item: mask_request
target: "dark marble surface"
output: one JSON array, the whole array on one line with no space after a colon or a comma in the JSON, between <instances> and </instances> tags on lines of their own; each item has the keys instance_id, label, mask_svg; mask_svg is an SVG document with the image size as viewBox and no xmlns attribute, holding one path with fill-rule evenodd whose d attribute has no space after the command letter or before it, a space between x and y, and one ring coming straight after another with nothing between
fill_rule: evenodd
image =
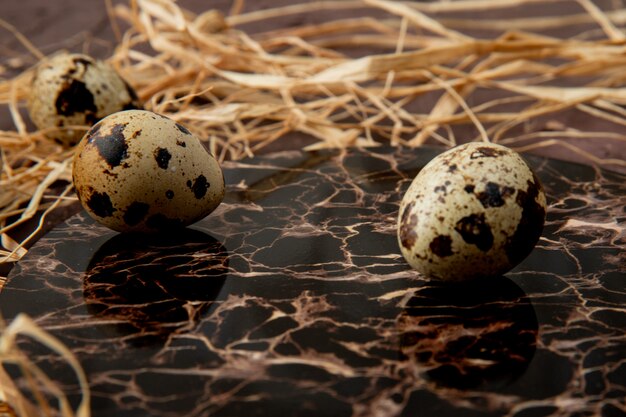
<instances>
[{"instance_id":1,"label":"dark marble surface","mask_svg":"<svg viewBox=\"0 0 626 417\"><path fill-rule=\"evenodd\" d=\"M626 389L626 176L572 164L536 158L529 159L548 195L549 210L544 235L530 256L506 276L490 281L451 285L427 281L410 269L401 256L394 236L399 200L417 171L437 153L433 150L397 150L381 148L368 151L288 152L224 165L228 192L225 202L209 217L176 235L145 238L119 235L93 223L84 213L73 217L39 241L13 271L0 296L0 307L7 320L24 311L75 351L91 384L93 416L426 416L624 416ZM25 341L23 346L76 400L77 380L59 358Z\"/></svg>"}]
</instances>

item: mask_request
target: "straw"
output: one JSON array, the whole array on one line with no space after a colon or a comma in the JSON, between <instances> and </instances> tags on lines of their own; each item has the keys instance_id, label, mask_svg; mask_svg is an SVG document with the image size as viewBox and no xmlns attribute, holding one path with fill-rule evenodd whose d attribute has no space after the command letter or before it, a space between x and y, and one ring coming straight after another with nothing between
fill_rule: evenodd
<instances>
[{"instance_id":1,"label":"straw","mask_svg":"<svg viewBox=\"0 0 626 417\"><path fill-rule=\"evenodd\" d=\"M23 398L21 392L16 389L11 380L4 372L0 372L0 379L3 383L0 387L0 404L4 403L6 409L26 417L38 415L49 416L53 415L49 404L46 398L46 392L56 398L58 402L58 407L62 417L88 417L90 413L90 392L86 376L74 354L57 339L42 329L27 315L19 314L8 327L0 327L2 331L0 341L0 365L7 364L18 365L22 374L26 377L31 394L36 398L37 405L32 404ZM79 387L82 393L82 398L76 410L73 410L66 396L58 386L26 355L18 348L18 338L28 338L43 345L64 359L75 372L78 379Z\"/></svg>"}]
</instances>

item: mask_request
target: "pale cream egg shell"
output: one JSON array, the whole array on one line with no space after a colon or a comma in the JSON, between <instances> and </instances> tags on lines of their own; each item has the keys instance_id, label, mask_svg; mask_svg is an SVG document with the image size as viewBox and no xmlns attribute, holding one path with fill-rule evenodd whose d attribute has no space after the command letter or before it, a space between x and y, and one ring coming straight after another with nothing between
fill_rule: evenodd
<instances>
[{"instance_id":1,"label":"pale cream egg shell","mask_svg":"<svg viewBox=\"0 0 626 417\"><path fill-rule=\"evenodd\" d=\"M452 149L434 158L418 173L401 201L398 222L398 241L402 254L412 267L427 276L444 280L457 281L501 275L515 266L528 255L540 237L546 213L546 198L539 181L520 155L508 148L499 145L483 143L469 143Z\"/></svg>"},{"instance_id":2,"label":"pale cream egg shell","mask_svg":"<svg viewBox=\"0 0 626 417\"><path fill-rule=\"evenodd\" d=\"M27 104L30 116L34 124L40 129L45 129L47 137L64 146L72 146L78 143L88 128L107 115L123 110L140 108L141 106L134 91L109 64L82 54L61 53L43 61L38 66L32 79Z\"/></svg>"},{"instance_id":3,"label":"pale cream egg shell","mask_svg":"<svg viewBox=\"0 0 626 417\"><path fill-rule=\"evenodd\" d=\"M205 148L199 140L184 127L170 119L152 112L140 110L130 110L116 113L103 119L88 132L77 147L73 163L73 180L79 199L88 213L97 221L112 229L123 232L151 232L189 225L203 218L213 211L223 200L225 189L223 174L218 162Z\"/></svg>"}]
</instances>

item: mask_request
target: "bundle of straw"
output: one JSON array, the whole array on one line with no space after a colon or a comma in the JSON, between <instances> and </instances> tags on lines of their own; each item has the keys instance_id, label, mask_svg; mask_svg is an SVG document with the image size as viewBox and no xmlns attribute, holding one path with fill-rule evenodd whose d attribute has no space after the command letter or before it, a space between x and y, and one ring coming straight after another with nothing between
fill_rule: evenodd
<instances>
[{"instance_id":1,"label":"bundle of straw","mask_svg":"<svg viewBox=\"0 0 626 417\"><path fill-rule=\"evenodd\" d=\"M13 383L11 379L0 366L0 417L28 417L57 415L57 408L62 417L90 417L90 392L86 376L78 361L71 351L58 340L35 324L31 318L26 315L20 314L6 329L0 318L0 365L9 364L17 366L24 377L31 396L35 398L36 405L26 399L23 394ZM18 346L18 338L26 338L39 343L62 357L75 372L77 377L82 396L81 401L75 411L71 406L66 395ZM50 404L49 399L50 395L56 399L57 404Z\"/></svg>"},{"instance_id":2,"label":"bundle of straw","mask_svg":"<svg viewBox=\"0 0 626 417\"><path fill-rule=\"evenodd\" d=\"M615 8L608 13L589 0L466 0L426 3L379 0L316 1L244 13L244 0L235 0L228 14L212 9L198 14L182 9L172 0L130 0L129 5L108 6L117 38L116 51L108 60L138 92L146 107L181 122L203 140L218 159L239 159L268 149L301 146L310 149L388 144L415 147L433 143L447 147L472 140L492 141L526 151L558 146L595 165L626 170L624 158L603 158L588 150L607 141L623 146L626 138L620 131L626 123L626 36L620 26L626 22L626 9ZM71 152L45 139L46 131L29 129L23 110L32 68L19 75L0 82L0 103L10 111L15 129L0 132L2 168L0 180L0 264L19 261L47 214L59 206L75 202L71 185ZM18 241L12 237L16 227L38 216L40 220L30 235ZM4 22L34 56L44 57L35 46ZM307 17L323 14L324 21L307 23ZM298 17L305 23L294 26L284 24ZM546 16L546 5L554 6L555 16ZM562 15L564 9L575 10L572 14ZM521 9L529 17L517 18Z\"/></svg>"}]
</instances>

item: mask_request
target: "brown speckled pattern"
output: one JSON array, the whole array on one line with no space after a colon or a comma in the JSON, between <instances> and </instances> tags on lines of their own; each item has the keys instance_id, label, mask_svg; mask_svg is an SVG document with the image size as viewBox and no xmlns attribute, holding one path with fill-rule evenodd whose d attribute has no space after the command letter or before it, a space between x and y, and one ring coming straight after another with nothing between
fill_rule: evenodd
<instances>
[{"instance_id":1,"label":"brown speckled pattern","mask_svg":"<svg viewBox=\"0 0 626 417\"><path fill-rule=\"evenodd\" d=\"M93 417L248 416L419 417L544 417L619 416L626 405L626 291L624 285L626 277L626 177L581 166L534 158L528 160L543 184L550 204L542 238L529 256L503 278L481 283L447 284L425 279L404 261L396 241L396 222L400 200L415 175L436 153L430 149L400 150L378 148L367 151L285 153L224 165L228 193L214 213L183 234L138 239L114 233L93 222L86 214L75 216L40 240L14 269L0 296L0 309L8 320L23 310L74 351L91 381ZM56 356L25 342L23 348L65 386L76 403L76 380Z\"/></svg>"},{"instance_id":2,"label":"brown speckled pattern","mask_svg":"<svg viewBox=\"0 0 626 417\"><path fill-rule=\"evenodd\" d=\"M500 145L481 143L468 143L454 148L436 157L416 176L401 202L398 220L398 241L403 255L412 266L425 275L448 281L459 281L487 276L500 276L516 265L528 255L540 237L546 213L546 200L541 185L529 167L517 153Z\"/></svg>"},{"instance_id":3,"label":"brown speckled pattern","mask_svg":"<svg viewBox=\"0 0 626 417\"><path fill-rule=\"evenodd\" d=\"M203 146L199 140L184 127L170 119L152 112L141 110L128 110L108 116L93 127L77 147L73 167L73 180L79 198L85 209L95 220L117 231L153 231L171 229L196 222L212 212L223 199L225 191L223 173L217 161Z\"/></svg>"},{"instance_id":4,"label":"brown speckled pattern","mask_svg":"<svg viewBox=\"0 0 626 417\"><path fill-rule=\"evenodd\" d=\"M86 131L80 127L89 127L105 116L121 110L140 108L141 105L134 91L117 73L110 65L82 54L61 53L41 62L33 76L28 101L28 108L31 119L38 128L47 130L46 135L61 145L72 146L78 143Z\"/></svg>"}]
</instances>

